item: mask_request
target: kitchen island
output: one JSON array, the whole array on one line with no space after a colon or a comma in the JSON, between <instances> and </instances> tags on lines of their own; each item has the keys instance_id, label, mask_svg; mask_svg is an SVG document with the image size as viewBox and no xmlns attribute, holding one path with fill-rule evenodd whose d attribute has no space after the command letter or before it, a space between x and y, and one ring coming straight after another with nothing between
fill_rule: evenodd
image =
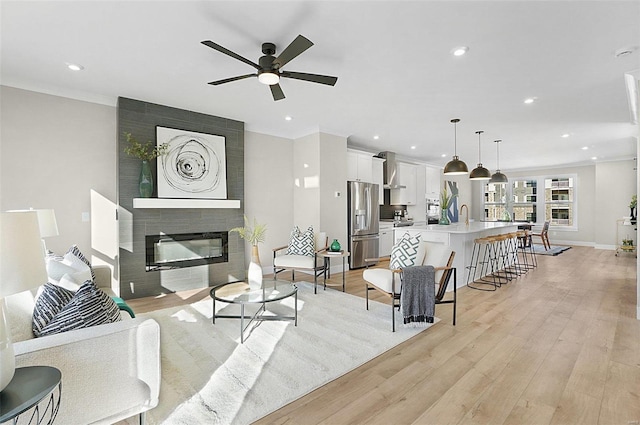
<instances>
[{"instance_id":1,"label":"kitchen island","mask_svg":"<svg viewBox=\"0 0 640 425\"><path fill-rule=\"evenodd\" d=\"M468 270L465 268L470 264L475 239L488 236L492 236L512 232L516 232L519 223L513 222L470 222L468 226L463 222L449 225L431 225L404 227L400 227L394 228L394 241L398 241L406 232L413 236L420 233L422 241L441 243L451 246L452 250L456 252L453 265L457 270L457 287L466 286Z\"/></svg>"}]
</instances>

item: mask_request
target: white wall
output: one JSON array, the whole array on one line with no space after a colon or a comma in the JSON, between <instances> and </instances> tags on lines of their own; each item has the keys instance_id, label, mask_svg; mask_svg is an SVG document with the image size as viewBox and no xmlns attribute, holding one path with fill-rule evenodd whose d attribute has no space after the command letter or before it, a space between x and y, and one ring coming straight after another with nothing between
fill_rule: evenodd
<instances>
[{"instance_id":1,"label":"white wall","mask_svg":"<svg viewBox=\"0 0 640 425\"><path fill-rule=\"evenodd\" d=\"M56 215L60 236L47 238L47 247L57 253L63 254L74 243L88 256L91 246L90 222L82 222L82 213L90 211L90 194L91 188L115 203L116 197L116 109L112 107L8 87L0 85L0 108L1 112L0 147L1 152L0 183L1 190L0 210L35 208L54 208Z\"/></svg>"},{"instance_id":2,"label":"white wall","mask_svg":"<svg viewBox=\"0 0 640 425\"><path fill-rule=\"evenodd\" d=\"M321 133L319 137L320 196L318 208L320 216L319 230L327 233L330 244L333 239L338 239L344 250L347 246L347 198L346 194L347 138ZM340 196L336 198L336 192L340 192Z\"/></svg>"},{"instance_id":3,"label":"white wall","mask_svg":"<svg viewBox=\"0 0 640 425\"><path fill-rule=\"evenodd\" d=\"M596 247L615 249L616 244L621 243L616 241L616 220L630 215L629 205L632 195L636 194L636 179L635 160L597 163L595 167L595 198L594 213L597 225L594 230Z\"/></svg>"},{"instance_id":4,"label":"white wall","mask_svg":"<svg viewBox=\"0 0 640 425\"><path fill-rule=\"evenodd\" d=\"M293 204L288 207L293 209L293 224L299 226L301 230L305 230L308 226L313 226L314 231L321 231L320 226L320 212L319 208L320 196L320 189L319 185L320 179L320 133L316 133L294 140L293 145L293 173L294 179Z\"/></svg>"},{"instance_id":5,"label":"white wall","mask_svg":"<svg viewBox=\"0 0 640 425\"><path fill-rule=\"evenodd\" d=\"M265 273L272 273L272 248L287 245L293 222L293 190L294 186L293 167L293 140L246 131L245 136L245 187L245 214L250 221L256 218L258 222L267 224L266 241L259 246L261 264ZM246 253L245 257L248 262L251 258L249 245L245 244Z\"/></svg>"}]
</instances>

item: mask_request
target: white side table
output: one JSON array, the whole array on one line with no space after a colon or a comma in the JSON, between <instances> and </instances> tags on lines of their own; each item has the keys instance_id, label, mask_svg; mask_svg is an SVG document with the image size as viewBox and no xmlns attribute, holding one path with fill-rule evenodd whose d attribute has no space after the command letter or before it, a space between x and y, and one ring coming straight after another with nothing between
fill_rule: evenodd
<instances>
[{"instance_id":1,"label":"white side table","mask_svg":"<svg viewBox=\"0 0 640 425\"><path fill-rule=\"evenodd\" d=\"M345 292L345 280L346 264L346 260L351 254L347 251L342 250L338 252L324 251L316 254L324 259L325 270L324 275L324 280L323 284L325 290L327 285L326 281L327 271L330 266L330 258L342 258L342 291Z\"/></svg>"}]
</instances>

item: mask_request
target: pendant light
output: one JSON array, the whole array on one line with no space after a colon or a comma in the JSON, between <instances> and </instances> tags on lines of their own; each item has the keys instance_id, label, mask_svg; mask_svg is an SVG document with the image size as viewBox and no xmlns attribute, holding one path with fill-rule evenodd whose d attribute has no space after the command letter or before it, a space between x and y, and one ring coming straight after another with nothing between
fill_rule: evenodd
<instances>
[{"instance_id":1,"label":"pendant light","mask_svg":"<svg viewBox=\"0 0 640 425\"><path fill-rule=\"evenodd\" d=\"M489 180L491 177L491 172L481 164L481 149L480 136L484 131L477 131L474 133L478 134L478 153L479 161L477 167L471 171L470 176L469 175L470 180Z\"/></svg>"},{"instance_id":2,"label":"pendant light","mask_svg":"<svg viewBox=\"0 0 640 425\"><path fill-rule=\"evenodd\" d=\"M468 173L468 168L466 164L462 161L461 161L457 155L457 128L456 126L460 119L452 119L451 121L454 125L454 155L452 160L448 162L444 168L443 175L460 175Z\"/></svg>"},{"instance_id":3,"label":"pendant light","mask_svg":"<svg viewBox=\"0 0 640 425\"><path fill-rule=\"evenodd\" d=\"M494 173L489 181L489 183L498 184L504 184L508 183L508 179L506 175L500 172L499 159L499 145L501 142L501 140L495 140L496 145L497 149L497 168L496 173Z\"/></svg>"}]
</instances>

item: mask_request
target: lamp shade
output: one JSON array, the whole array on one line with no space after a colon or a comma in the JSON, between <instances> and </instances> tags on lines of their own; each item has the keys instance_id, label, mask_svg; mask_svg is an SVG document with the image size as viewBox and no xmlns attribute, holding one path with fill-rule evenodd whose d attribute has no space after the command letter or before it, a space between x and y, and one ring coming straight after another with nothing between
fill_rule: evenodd
<instances>
[{"instance_id":1,"label":"lamp shade","mask_svg":"<svg viewBox=\"0 0 640 425\"><path fill-rule=\"evenodd\" d=\"M454 125L454 155L451 161L448 162L445 166L443 172L444 175L461 175L469 173L467 164L460 160L457 154L457 123L461 120L456 118L451 120Z\"/></svg>"},{"instance_id":2,"label":"lamp shade","mask_svg":"<svg viewBox=\"0 0 640 425\"><path fill-rule=\"evenodd\" d=\"M482 165L481 156L481 145L480 136L484 131L480 130L475 132L478 134L478 164L476 168L472 170L469 176L470 180L489 180L491 177L491 172Z\"/></svg>"},{"instance_id":3,"label":"lamp shade","mask_svg":"<svg viewBox=\"0 0 640 425\"><path fill-rule=\"evenodd\" d=\"M503 140L495 140L497 153L497 166L496 173L494 173L489 181L489 183L498 184L507 184L508 180L507 176L500 171L499 156L499 146L502 141Z\"/></svg>"},{"instance_id":4,"label":"lamp shade","mask_svg":"<svg viewBox=\"0 0 640 425\"><path fill-rule=\"evenodd\" d=\"M500 172L500 170L496 170L496 173L494 173L489 181L489 183L498 184L504 184L508 183L508 179L506 175Z\"/></svg>"},{"instance_id":5,"label":"lamp shade","mask_svg":"<svg viewBox=\"0 0 640 425\"><path fill-rule=\"evenodd\" d=\"M446 164L444 168L443 174L448 175L461 175L469 173L466 163L460 160L456 154L453 159Z\"/></svg>"},{"instance_id":6,"label":"lamp shade","mask_svg":"<svg viewBox=\"0 0 640 425\"><path fill-rule=\"evenodd\" d=\"M478 163L477 167L471 171L470 176L469 175L470 180L489 180L491 177L491 172L480 163Z\"/></svg>"},{"instance_id":7,"label":"lamp shade","mask_svg":"<svg viewBox=\"0 0 640 425\"><path fill-rule=\"evenodd\" d=\"M47 282L47 275L39 227L37 211L23 211L21 212L5 212L0 214L0 297L4 297L31 289Z\"/></svg>"},{"instance_id":8,"label":"lamp shade","mask_svg":"<svg viewBox=\"0 0 640 425\"><path fill-rule=\"evenodd\" d=\"M37 214L40 233L41 238L51 237L54 236L58 236L59 232L55 215L55 211L52 209L35 209L31 208L27 210L10 210L6 212L18 212L35 211Z\"/></svg>"},{"instance_id":9,"label":"lamp shade","mask_svg":"<svg viewBox=\"0 0 640 425\"><path fill-rule=\"evenodd\" d=\"M38 220L41 238L51 237L54 236L58 236L59 234L55 213L53 209L37 209Z\"/></svg>"}]
</instances>

